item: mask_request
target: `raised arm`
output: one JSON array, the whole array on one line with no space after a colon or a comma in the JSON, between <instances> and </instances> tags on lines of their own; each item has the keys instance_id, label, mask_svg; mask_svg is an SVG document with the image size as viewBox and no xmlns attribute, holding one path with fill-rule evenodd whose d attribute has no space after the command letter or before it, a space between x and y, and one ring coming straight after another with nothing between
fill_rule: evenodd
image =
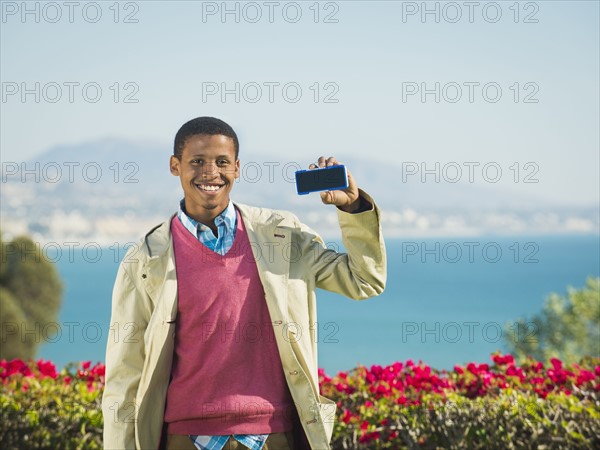
<instances>
[{"instance_id":1,"label":"raised arm","mask_svg":"<svg viewBox=\"0 0 600 450\"><path fill-rule=\"evenodd\" d=\"M384 291L387 275L386 251L380 224L380 210L370 196L363 191L359 190L360 197L373 207L369 210L355 213L348 213L338 209L337 214L342 233L342 241L348 253L341 253L327 247L320 236L310 228L303 224L299 224L301 235L299 239L304 257L302 262L307 265L306 271L314 276L316 286L323 289L339 293L355 300L366 299L380 294Z\"/></svg>"}]
</instances>

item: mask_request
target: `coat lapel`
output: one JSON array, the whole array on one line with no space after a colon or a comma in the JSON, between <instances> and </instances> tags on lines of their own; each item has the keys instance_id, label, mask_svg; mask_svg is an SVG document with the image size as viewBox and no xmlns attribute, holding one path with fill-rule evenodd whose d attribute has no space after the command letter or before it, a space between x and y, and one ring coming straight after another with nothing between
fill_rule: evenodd
<instances>
[{"instance_id":1,"label":"coat lapel","mask_svg":"<svg viewBox=\"0 0 600 450\"><path fill-rule=\"evenodd\" d=\"M170 224L173 214L170 219L159 226L146 235L145 240L148 250L150 256L144 266L144 272L147 281L145 285L147 293L154 303L161 320L168 321L175 320L177 312L177 280L172 235L170 232Z\"/></svg>"},{"instance_id":2,"label":"coat lapel","mask_svg":"<svg viewBox=\"0 0 600 450\"><path fill-rule=\"evenodd\" d=\"M256 265L265 293L269 312L272 320L286 323L290 320L286 304L282 304L278 299L287 299L288 293L289 259L285 257L285 251L289 246L291 238L291 230L283 226L284 217L270 211L235 203L242 216L246 229Z\"/></svg>"}]
</instances>

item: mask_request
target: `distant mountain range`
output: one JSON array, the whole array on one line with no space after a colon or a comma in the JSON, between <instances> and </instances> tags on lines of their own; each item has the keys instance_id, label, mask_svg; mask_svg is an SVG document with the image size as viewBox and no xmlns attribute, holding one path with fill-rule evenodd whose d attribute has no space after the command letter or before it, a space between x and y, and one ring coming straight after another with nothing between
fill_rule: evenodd
<instances>
[{"instance_id":1,"label":"distant mountain range","mask_svg":"<svg viewBox=\"0 0 600 450\"><path fill-rule=\"evenodd\" d=\"M171 148L152 142L137 142L109 138L92 142L54 147L33 160L13 162L2 161L1 230L9 235L32 233L39 242L94 241L105 244L135 240L150 227L162 221L176 209L182 193L178 178L170 175L168 165ZM381 209L385 234L389 236L469 236L503 234L599 233L598 205L579 207L557 204L532 196L526 196L497 185L441 182L436 184L430 176L424 184L418 176L403 174L401 165L384 165L359 158L347 158L343 162L347 165L362 188L373 195ZM242 155L242 179L233 187L232 198L241 203L290 210L325 236L339 237L334 209L321 204L317 194L296 196L293 180L294 171L305 167L309 160L287 159L282 155Z\"/></svg>"}]
</instances>

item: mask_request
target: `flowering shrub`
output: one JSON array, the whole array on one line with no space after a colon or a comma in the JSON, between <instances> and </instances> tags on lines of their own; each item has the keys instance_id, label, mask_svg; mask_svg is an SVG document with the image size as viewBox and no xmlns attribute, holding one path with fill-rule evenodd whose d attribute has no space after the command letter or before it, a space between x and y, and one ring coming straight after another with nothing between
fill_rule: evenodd
<instances>
[{"instance_id":1,"label":"flowering shrub","mask_svg":"<svg viewBox=\"0 0 600 450\"><path fill-rule=\"evenodd\" d=\"M600 448L600 358L586 358L578 364L566 365L555 358L547 365L531 360L517 367L512 356L495 353L490 364L469 363L465 366L456 365L452 371L437 371L419 361L396 362L388 366L362 366L330 377L322 370L318 371L321 393L337 402L338 408L332 443L334 449L521 449L540 448L551 449ZM3 415L0 427L0 441L2 449L93 449L102 449L102 419L100 405L104 381L104 364L91 365L90 361L68 365L58 373L50 361L15 361L0 360L0 399Z\"/></svg>"},{"instance_id":2,"label":"flowering shrub","mask_svg":"<svg viewBox=\"0 0 600 450\"><path fill-rule=\"evenodd\" d=\"M18 359L8 361L0 360L0 403L3 413L0 428L0 440L2 449L63 449L67 450L84 449L102 449L102 428L103 420L100 408L101 397L104 384L104 365L99 363L91 367L91 361L68 365L58 373L53 363L42 360L25 362Z\"/></svg>"},{"instance_id":3,"label":"flowering shrub","mask_svg":"<svg viewBox=\"0 0 600 450\"><path fill-rule=\"evenodd\" d=\"M333 447L341 449L438 449L579 448L600 448L600 359L585 359L578 365L565 366L558 359L552 359L549 367L532 359L517 367L512 356L497 353L492 356L493 365L470 363L465 366L456 365L452 371L437 371L419 361L396 362L386 367L375 365L370 367L360 366L348 372L341 372L332 378L321 370L319 374L321 393L337 402L338 415L334 430Z\"/></svg>"}]
</instances>

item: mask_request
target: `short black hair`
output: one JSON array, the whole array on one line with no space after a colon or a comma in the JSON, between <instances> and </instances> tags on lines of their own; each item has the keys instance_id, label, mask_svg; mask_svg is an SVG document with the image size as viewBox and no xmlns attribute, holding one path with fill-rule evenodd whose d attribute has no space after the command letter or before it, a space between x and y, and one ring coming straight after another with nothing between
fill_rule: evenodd
<instances>
[{"instance_id":1,"label":"short black hair","mask_svg":"<svg viewBox=\"0 0 600 450\"><path fill-rule=\"evenodd\" d=\"M239 148L239 143L237 135L231 126L218 118L204 116L190 120L183 125L176 134L174 142L174 155L180 160L187 139L196 135L222 135L230 138L234 141L235 155L238 160Z\"/></svg>"}]
</instances>

